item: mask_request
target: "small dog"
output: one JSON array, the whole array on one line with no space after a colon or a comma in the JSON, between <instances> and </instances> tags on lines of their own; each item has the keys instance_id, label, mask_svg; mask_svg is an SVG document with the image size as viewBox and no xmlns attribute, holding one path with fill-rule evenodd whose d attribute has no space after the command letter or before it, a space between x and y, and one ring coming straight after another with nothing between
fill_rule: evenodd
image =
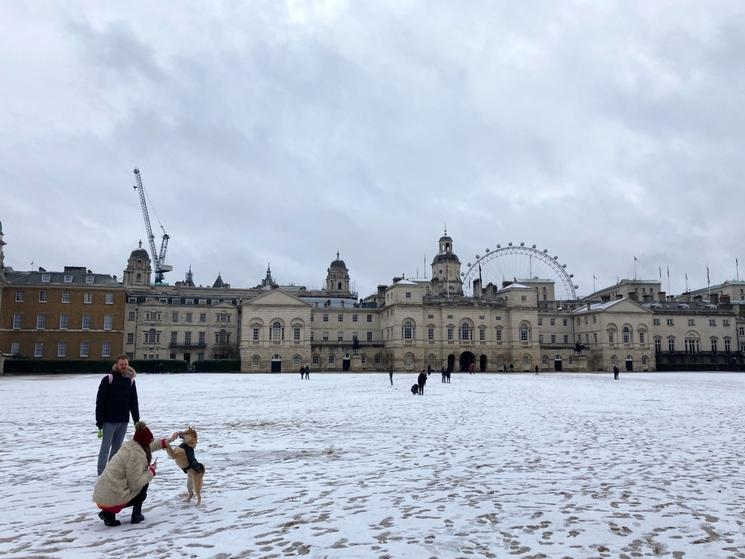
<instances>
[{"instance_id":1,"label":"small dog","mask_svg":"<svg viewBox=\"0 0 745 559\"><path fill-rule=\"evenodd\" d=\"M165 448L167 453L187 475L187 484L188 496L186 500L190 501L195 493L197 498L197 504L201 504L201 492L205 470L204 466L196 460L194 453L198 440L197 432L190 426L187 430L179 433L179 437L184 441L176 448L169 446Z\"/></svg>"},{"instance_id":2,"label":"small dog","mask_svg":"<svg viewBox=\"0 0 745 559\"><path fill-rule=\"evenodd\" d=\"M418 383L417 385L416 383L412 385L411 390L411 391L413 395L417 395L419 391Z\"/></svg>"}]
</instances>

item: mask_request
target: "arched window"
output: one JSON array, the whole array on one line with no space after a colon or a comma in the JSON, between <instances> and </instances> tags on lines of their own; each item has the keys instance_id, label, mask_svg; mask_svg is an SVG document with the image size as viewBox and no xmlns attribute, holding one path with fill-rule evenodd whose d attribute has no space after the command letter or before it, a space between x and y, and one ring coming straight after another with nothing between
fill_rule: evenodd
<instances>
[{"instance_id":1,"label":"arched window","mask_svg":"<svg viewBox=\"0 0 745 559\"><path fill-rule=\"evenodd\" d=\"M334 354L330 354L328 357L328 364L332 365L335 364L336 360L336 359Z\"/></svg>"},{"instance_id":2,"label":"arched window","mask_svg":"<svg viewBox=\"0 0 745 559\"><path fill-rule=\"evenodd\" d=\"M529 340L530 335L529 337L530 330L528 325L524 323L520 326L520 340L524 342L530 341Z\"/></svg>"},{"instance_id":3,"label":"arched window","mask_svg":"<svg viewBox=\"0 0 745 559\"><path fill-rule=\"evenodd\" d=\"M466 322L465 322L461 325L460 332L460 339L464 341L468 341L472 339L470 325Z\"/></svg>"},{"instance_id":4,"label":"arched window","mask_svg":"<svg viewBox=\"0 0 745 559\"><path fill-rule=\"evenodd\" d=\"M669 337L668 338L668 351L672 353L673 352L675 351L675 337L671 336Z\"/></svg>"},{"instance_id":5,"label":"arched window","mask_svg":"<svg viewBox=\"0 0 745 559\"><path fill-rule=\"evenodd\" d=\"M662 341L661 337L658 336L654 338L655 350L658 353L662 351Z\"/></svg>"},{"instance_id":6,"label":"arched window","mask_svg":"<svg viewBox=\"0 0 745 559\"><path fill-rule=\"evenodd\" d=\"M718 339L715 337L711 337L710 341L711 343L711 352L715 354L718 350Z\"/></svg>"},{"instance_id":7,"label":"arched window","mask_svg":"<svg viewBox=\"0 0 745 559\"><path fill-rule=\"evenodd\" d=\"M275 321L272 325L270 332L270 339L274 341L280 341L284 339L284 330L280 321Z\"/></svg>"},{"instance_id":8,"label":"arched window","mask_svg":"<svg viewBox=\"0 0 745 559\"><path fill-rule=\"evenodd\" d=\"M320 355L316 354L315 353L312 357L312 364L317 366L320 365Z\"/></svg>"},{"instance_id":9,"label":"arched window","mask_svg":"<svg viewBox=\"0 0 745 559\"><path fill-rule=\"evenodd\" d=\"M301 364L301 359L300 355L297 355L297 354L293 356L293 366L295 367L299 367Z\"/></svg>"},{"instance_id":10,"label":"arched window","mask_svg":"<svg viewBox=\"0 0 745 559\"><path fill-rule=\"evenodd\" d=\"M414 337L414 325L413 321L406 319L403 324L402 330L403 340L412 340Z\"/></svg>"},{"instance_id":11,"label":"arched window","mask_svg":"<svg viewBox=\"0 0 745 559\"><path fill-rule=\"evenodd\" d=\"M624 326L623 329L623 343L626 344L630 343L631 339L630 340L631 335L630 330L628 326Z\"/></svg>"},{"instance_id":12,"label":"arched window","mask_svg":"<svg viewBox=\"0 0 745 559\"><path fill-rule=\"evenodd\" d=\"M611 328L612 329L608 329L607 334L608 332L608 341L611 345L615 343L615 330Z\"/></svg>"}]
</instances>

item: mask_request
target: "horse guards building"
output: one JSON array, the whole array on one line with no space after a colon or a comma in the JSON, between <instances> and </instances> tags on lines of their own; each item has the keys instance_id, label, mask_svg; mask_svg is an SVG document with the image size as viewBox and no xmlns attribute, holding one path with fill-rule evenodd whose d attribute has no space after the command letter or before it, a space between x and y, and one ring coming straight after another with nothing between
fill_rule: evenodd
<instances>
[{"instance_id":1,"label":"horse guards building","mask_svg":"<svg viewBox=\"0 0 745 559\"><path fill-rule=\"evenodd\" d=\"M270 269L254 288L233 288L219 276L211 287L194 286L191 270L175 285L154 283L150 257L141 245L130 253L121 282L116 276L93 273L83 267L67 266L61 271L17 271L4 266L2 227L0 223L0 372L3 358L56 359L107 359L124 352L132 358L157 361L176 359L192 362L215 359L239 359L242 372L296 372L301 366L330 371L414 371L428 368L493 372L520 371L607 371L616 366L623 370L644 371L702 366L709 368L737 368L745 351L745 281L731 281L674 297L663 292L659 281L626 279L583 298L561 300L555 296L555 281L535 277L482 286L479 278L464 287L461 264L447 231L438 241L437 253L431 264L431 280L396 278L363 299L350 290L350 272L338 253L327 269L324 289L314 290L301 286L276 284Z\"/></svg>"}]
</instances>

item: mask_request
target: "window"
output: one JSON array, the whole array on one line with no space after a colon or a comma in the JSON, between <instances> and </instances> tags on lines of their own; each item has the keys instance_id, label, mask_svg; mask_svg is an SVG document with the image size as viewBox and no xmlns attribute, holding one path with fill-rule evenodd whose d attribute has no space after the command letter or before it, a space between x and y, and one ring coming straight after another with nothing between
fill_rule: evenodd
<instances>
[{"instance_id":1,"label":"window","mask_svg":"<svg viewBox=\"0 0 745 559\"><path fill-rule=\"evenodd\" d=\"M371 314L367 314L367 318L366 319L368 323L371 323L372 321L372 316Z\"/></svg>"},{"instance_id":2,"label":"window","mask_svg":"<svg viewBox=\"0 0 745 559\"><path fill-rule=\"evenodd\" d=\"M550 318L550 325L553 326L555 325L555 318Z\"/></svg>"},{"instance_id":3,"label":"window","mask_svg":"<svg viewBox=\"0 0 745 559\"><path fill-rule=\"evenodd\" d=\"M352 322L358 322L358 314L353 314L352 317Z\"/></svg>"},{"instance_id":4,"label":"window","mask_svg":"<svg viewBox=\"0 0 745 559\"><path fill-rule=\"evenodd\" d=\"M314 354L312 357L312 364L316 366L320 365L320 357L318 354Z\"/></svg>"},{"instance_id":5,"label":"window","mask_svg":"<svg viewBox=\"0 0 745 559\"><path fill-rule=\"evenodd\" d=\"M20 354L20 343L18 342L14 342L12 343L11 344L10 351L10 355L12 356L16 356Z\"/></svg>"},{"instance_id":6,"label":"window","mask_svg":"<svg viewBox=\"0 0 745 559\"><path fill-rule=\"evenodd\" d=\"M551 335L551 344L555 344L556 342L556 335L552 334Z\"/></svg>"},{"instance_id":7,"label":"window","mask_svg":"<svg viewBox=\"0 0 745 559\"><path fill-rule=\"evenodd\" d=\"M207 314L205 313L200 313L199 320L199 322L205 323L207 320Z\"/></svg>"},{"instance_id":8,"label":"window","mask_svg":"<svg viewBox=\"0 0 745 559\"><path fill-rule=\"evenodd\" d=\"M36 342L34 345L34 357L38 358L43 357L44 351L44 343L42 342Z\"/></svg>"},{"instance_id":9,"label":"window","mask_svg":"<svg viewBox=\"0 0 745 559\"><path fill-rule=\"evenodd\" d=\"M655 346L655 350L656 352L660 352L662 351L661 342L661 338L657 337L656 337L654 341Z\"/></svg>"},{"instance_id":10,"label":"window","mask_svg":"<svg viewBox=\"0 0 745 559\"><path fill-rule=\"evenodd\" d=\"M179 312L175 311L172 311L172 323L173 321L175 323L179 321Z\"/></svg>"},{"instance_id":11,"label":"window","mask_svg":"<svg viewBox=\"0 0 745 559\"><path fill-rule=\"evenodd\" d=\"M193 313L191 312L187 312L186 315L186 322L191 323L193 320Z\"/></svg>"},{"instance_id":12,"label":"window","mask_svg":"<svg viewBox=\"0 0 745 559\"><path fill-rule=\"evenodd\" d=\"M160 337L160 332L156 331L156 330L151 328L150 330L145 331L144 335L146 344L158 344Z\"/></svg>"},{"instance_id":13,"label":"window","mask_svg":"<svg viewBox=\"0 0 745 559\"><path fill-rule=\"evenodd\" d=\"M631 338L630 329L626 326L625 325L622 331L623 335L623 343L627 344L630 343L630 336Z\"/></svg>"},{"instance_id":14,"label":"window","mask_svg":"<svg viewBox=\"0 0 745 559\"><path fill-rule=\"evenodd\" d=\"M326 331L324 331L322 335L322 341L327 342L329 339L329 333Z\"/></svg>"},{"instance_id":15,"label":"window","mask_svg":"<svg viewBox=\"0 0 745 559\"><path fill-rule=\"evenodd\" d=\"M538 319L538 324L539 326L543 325L543 319L544 318L540 317Z\"/></svg>"},{"instance_id":16,"label":"window","mask_svg":"<svg viewBox=\"0 0 745 559\"><path fill-rule=\"evenodd\" d=\"M137 298L135 297L128 297L127 299L127 303L137 303Z\"/></svg>"},{"instance_id":17,"label":"window","mask_svg":"<svg viewBox=\"0 0 745 559\"><path fill-rule=\"evenodd\" d=\"M452 326L448 326L447 331L447 337L448 341L452 341L453 339L454 333L454 329Z\"/></svg>"},{"instance_id":18,"label":"window","mask_svg":"<svg viewBox=\"0 0 745 559\"><path fill-rule=\"evenodd\" d=\"M67 314L60 314L59 319L59 329L63 330L67 330L69 327L69 315Z\"/></svg>"},{"instance_id":19,"label":"window","mask_svg":"<svg viewBox=\"0 0 745 559\"><path fill-rule=\"evenodd\" d=\"M194 303L194 299L185 299L185 304L189 305L193 305Z\"/></svg>"},{"instance_id":20,"label":"window","mask_svg":"<svg viewBox=\"0 0 745 559\"><path fill-rule=\"evenodd\" d=\"M718 350L718 342L717 338L711 338L711 351L712 353L716 353Z\"/></svg>"},{"instance_id":21,"label":"window","mask_svg":"<svg viewBox=\"0 0 745 559\"><path fill-rule=\"evenodd\" d=\"M330 354L328 357L328 364L335 364L335 356L334 354Z\"/></svg>"},{"instance_id":22,"label":"window","mask_svg":"<svg viewBox=\"0 0 745 559\"><path fill-rule=\"evenodd\" d=\"M21 329L22 317L21 313L14 313L13 318L13 329Z\"/></svg>"},{"instance_id":23,"label":"window","mask_svg":"<svg viewBox=\"0 0 745 559\"><path fill-rule=\"evenodd\" d=\"M300 335L301 331L300 327L296 326L294 327L293 328L293 340L296 341L300 341Z\"/></svg>"},{"instance_id":24,"label":"window","mask_svg":"<svg viewBox=\"0 0 745 559\"><path fill-rule=\"evenodd\" d=\"M172 331L171 334L170 343L173 344L177 344L178 340L178 332L176 331Z\"/></svg>"},{"instance_id":25,"label":"window","mask_svg":"<svg viewBox=\"0 0 745 559\"><path fill-rule=\"evenodd\" d=\"M15 301L18 302L24 302L24 291L22 290L16 290L15 297Z\"/></svg>"},{"instance_id":26,"label":"window","mask_svg":"<svg viewBox=\"0 0 745 559\"><path fill-rule=\"evenodd\" d=\"M102 344L101 356L104 357L111 357L111 342L104 341Z\"/></svg>"},{"instance_id":27,"label":"window","mask_svg":"<svg viewBox=\"0 0 745 559\"><path fill-rule=\"evenodd\" d=\"M716 320L714 319L710 319L709 322L709 326L712 327L716 327Z\"/></svg>"},{"instance_id":28,"label":"window","mask_svg":"<svg viewBox=\"0 0 745 559\"><path fill-rule=\"evenodd\" d=\"M670 352L674 352L675 350L675 339L674 337L670 337L669 339L668 337L668 351Z\"/></svg>"},{"instance_id":29,"label":"window","mask_svg":"<svg viewBox=\"0 0 745 559\"><path fill-rule=\"evenodd\" d=\"M162 298L159 298L159 302L163 304L168 304L168 298L164 297L160 297Z\"/></svg>"},{"instance_id":30,"label":"window","mask_svg":"<svg viewBox=\"0 0 745 559\"><path fill-rule=\"evenodd\" d=\"M329 316L327 313L324 313L322 317L322 321L324 322L328 322Z\"/></svg>"},{"instance_id":31,"label":"window","mask_svg":"<svg viewBox=\"0 0 745 559\"><path fill-rule=\"evenodd\" d=\"M520 341L525 342L529 341L529 329L527 325L523 324L520 328Z\"/></svg>"},{"instance_id":32,"label":"window","mask_svg":"<svg viewBox=\"0 0 745 559\"><path fill-rule=\"evenodd\" d=\"M406 320L403 324L402 334L404 340L409 340L413 339L414 335L414 323L410 320Z\"/></svg>"},{"instance_id":33,"label":"window","mask_svg":"<svg viewBox=\"0 0 745 559\"><path fill-rule=\"evenodd\" d=\"M104 330L111 330L113 325L113 316L111 315L104 315L104 317L103 326Z\"/></svg>"},{"instance_id":34,"label":"window","mask_svg":"<svg viewBox=\"0 0 745 559\"><path fill-rule=\"evenodd\" d=\"M660 325L660 319L658 318L654 318L653 321L653 325L658 326Z\"/></svg>"},{"instance_id":35,"label":"window","mask_svg":"<svg viewBox=\"0 0 745 559\"><path fill-rule=\"evenodd\" d=\"M724 349L726 353L730 353L731 351L731 340L728 336L727 338L724 338Z\"/></svg>"},{"instance_id":36,"label":"window","mask_svg":"<svg viewBox=\"0 0 745 559\"><path fill-rule=\"evenodd\" d=\"M645 331L640 331L639 334L639 343L641 344L645 344L646 342L645 335L646 335Z\"/></svg>"},{"instance_id":37,"label":"window","mask_svg":"<svg viewBox=\"0 0 745 559\"><path fill-rule=\"evenodd\" d=\"M674 320L672 318L668 318L666 321L666 324L669 326L674 326Z\"/></svg>"},{"instance_id":38,"label":"window","mask_svg":"<svg viewBox=\"0 0 745 559\"><path fill-rule=\"evenodd\" d=\"M191 345L192 339L192 333L191 331L188 331L184 332L184 345L189 346Z\"/></svg>"},{"instance_id":39,"label":"window","mask_svg":"<svg viewBox=\"0 0 745 559\"><path fill-rule=\"evenodd\" d=\"M216 321L219 322L229 323L230 321L231 316L229 313L225 312L221 312L216 315Z\"/></svg>"},{"instance_id":40,"label":"window","mask_svg":"<svg viewBox=\"0 0 745 559\"><path fill-rule=\"evenodd\" d=\"M88 357L89 355L89 342L85 341L80 343L80 347L79 354L80 352L80 357Z\"/></svg>"},{"instance_id":41,"label":"window","mask_svg":"<svg viewBox=\"0 0 745 559\"><path fill-rule=\"evenodd\" d=\"M471 331L470 326L468 323L464 323L461 325L460 332L460 339L463 341L467 341L471 340Z\"/></svg>"},{"instance_id":42,"label":"window","mask_svg":"<svg viewBox=\"0 0 745 559\"><path fill-rule=\"evenodd\" d=\"M277 321L272 324L270 332L270 340L279 341L284 339L284 330L281 323Z\"/></svg>"},{"instance_id":43,"label":"window","mask_svg":"<svg viewBox=\"0 0 745 559\"><path fill-rule=\"evenodd\" d=\"M127 344L133 344L134 342L134 333L131 333L131 332L127 334Z\"/></svg>"},{"instance_id":44,"label":"window","mask_svg":"<svg viewBox=\"0 0 745 559\"><path fill-rule=\"evenodd\" d=\"M608 331L608 338L609 344L614 344L615 332L615 331L611 329L609 330Z\"/></svg>"},{"instance_id":45,"label":"window","mask_svg":"<svg viewBox=\"0 0 745 559\"><path fill-rule=\"evenodd\" d=\"M686 338L684 342L685 344L685 349L687 353L698 353L700 350L699 339L690 337L692 338Z\"/></svg>"},{"instance_id":46,"label":"window","mask_svg":"<svg viewBox=\"0 0 745 559\"><path fill-rule=\"evenodd\" d=\"M428 340L434 340L434 327L430 327L432 326L428 327Z\"/></svg>"},{"instance_id":47,"label":"window","mask_svg":"<svg viewBox=\"0 0 745 559\"><path fill-rule=\"evenodd\" d=\"M337 317L337 321L339 322L343 322L343 314L338 314Z\"/></svg>"},{"instance_id":48,"label":"window","mask_svg":"<svg viewBox=\"0 0 745 559\"><path fill-rule=\"evenodd\" d=\"M92 293L90 292L85 292L84 295L83 300L84 304L92 304Z\"/></svg>"},{"instance_id":49,"label":"window","mask_svg":"<svg viewBox=\"0 0 745 559\"><path fill-rule=\"evenodd\" d=\"M409 291L405 292L405 298L407 299L411 299L411 292L407 292Z\"/></svg>"},{"instance_id":50,"label":"window","mask_svg":"<svg viewBox=\"0 0 745 559\"><path fill-rule=\"evenodd\" d=\"M542 344L543 344L544 340L544 336L543 334L539 334L539 343Z\"/></svg>"},{"instance_id":51,"label":"window","mask_svg":"<svg viewBox=\"0 0 745 559\"><path fill-rule=\"evenodd\" d=\"M37 314L37 321L36 328L42 330L46 328L46 314L40 313L42 314Z\"/></svg>"},{"instance_id":52,"label":"window","mask_svg":"<svg viewBox=\"0 0 745 559\"><path fill-rule=\"evenodd\" d=\"M729 319L723 319L722 322L722 326L724 327L728 327L730 326L730 322Z\"/></svg>"},{"instance_id":53,"label":"window","mask_svg":"<svg viewBox=\"0 0 745 559\"><path fill-rule=\"evenodd\" d=\"M500 327L501 328L496 328L496 340L499 342L503 341L502 340L502 328Z\"/></svg>"},{"instance_id":54,"label":"window","mask_svg":"<svg viewBox=\"0 0 745 559\"><path fill-rule=\"evenodd\" d=\"M343 333L342 331L338 331L337 334L337 341L343 341Z\"/></svg>"},{"instance_id":55,"label":"window","mask_svg":"<svg viewBox=\"0 0 745 559\"><path fill-rule=\"evenodd\" d=\"M82 321L81 328L87 330L91 328L91 323L92 319L91 315L87 314L83 314L82 317Z\"/></svg>"},{"instance_id":56,"label":"window","mask_svg":"<svg viewBox=\"0 0 745 559\"><path fill-rule=\"evenodd\" d=\"M689 318L688 321L688 326L695 326L695 319L691 318Z\"/></svg>"},{"instance_id":57,"label":"window","mask_svg":"<svg viewBox=\"0 0 745 559\"><path fill-rule=\"evenodd\" d=\"M46 290L40 290L39 293L39 302L41 302L46 303L48 300L48 294Z\"/></svg>"},{"instance_id":58,"label":"window","mask_svg":"<svg viewBox=\"0 0 745 559\"><path fill-rule=\"evenodd\" d=\"M258 341L260 338L260 328L258 327L253 327L252 330L252 338L254 341Z\"/></svg>"},{"instance_id":59,"label":"window","mask_svg":"<svg viewBox=\"0 0 745 559\"><path fill-rule=\"evenodd\" d=\"M106 293L105 296L105 304L110 305L114 303L114 298L113 293Z\"/></svg>"},{"instance_id":60,"label":"window","mask_svg":"<svg viewBox=\"0 0 745 559\"><path fill-rule=\"evenodd\" d=\"M568 325L568 321L565 317L563 320L562 318L562 322L563 326L567 326Z\"/></svg>"},{"instance_id":61,"label":"window","mask_svg":"<svg viewBox=\"0 0 745 559\"><path fill-rule=\"evenodd\" d=\"M65 342L60 342L58 343L57 352L57 357L63 357L63 358L67 356L67 343Z\"/></svg>"},{"instance_id":62,"label":"window","mask_svg":"<svg viewBox=\"0 0 745 559\"><path fill-rule=\"evenodd\" d=\"M741 336L745 336L745 327L740 327L738 329L740 337Z\"/></svg>"},{"instance_id":63,"label":"window","mask_svg":"<svg viewBox=\"0 0 745 559\"><path fill-rule=\"evenodd\" d=\"M94 276L92 275L87 275L85 280L86 284L93 284L94 282Z\"/></svg>"},{"instance_id":64,"label":"window","mask_svg":"<svg viewBox=\"0 0 745 559\"><path fill-rule=\"evenodd\" d=\"M49 283L51 278L51 274L45 273L41 275L41 279L42 283Z\"/></svg>"},{"instance_id":65,"label":"window","mask_svg":"<svg viewBox=\"0 0 745 559\"><path fill-rule=\"evenodd\" d=\"M135 311L129 311L128 314L128 321L134 321L135 319Z\"/></svg>"},{"instance_id":66,"label":"window","mask_svg":"<svg viewBox=\"0 0 745 559\"><path fill-rule=\"evenodd\" d=\"M367 340L368 342L372 342L373 340L373 333L372 331L368 331L367 334Z\"/></svg>"}]
</instances>

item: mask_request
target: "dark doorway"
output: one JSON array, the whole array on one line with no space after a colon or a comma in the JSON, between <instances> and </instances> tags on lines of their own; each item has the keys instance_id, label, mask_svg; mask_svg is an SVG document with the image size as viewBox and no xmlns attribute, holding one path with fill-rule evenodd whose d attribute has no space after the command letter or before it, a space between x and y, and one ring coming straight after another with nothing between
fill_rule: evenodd
<instances>
[{"instance_id":1,"label":"dark doorway","mask_svg":"<svg viewBox=\"0 0 745 559\"><path fill-rule=\"evenodd\" d=\"M468 351L466 351L461 354L459 359L460 371L463 372L469 371L470 366L475 363L475 355Z\"/></svg>"},{"instance_id":2,"label":"dark doorway","mask_svg":"<svg viewBox=\"0 0 745 559\"><path fill-rule=\"evenodd\" d=\"M455 360L455 356L453 354L449 354L447 358L447 366L448 370L453 371L454 369Z\"/></svg>"},{"instance_id":3,"label":"dark doorway","mask_svg":"<svg viewBox=\"0 0 745 559\"><path fill-rule=\"evenodd\" d=\"M184 353L184 360L188 363L186 364L190 364L191 356L191 354L189 353Z\"/></svg>"},{"instance_id":4,"label":"dark doorway","mask_svg":"<svg viewBox=\"0 0 745 559\"><path fill-rule=\"evenodd\" d=\"M626 359L626 363L625 361L626 367L626 371L633 371L633 360L631 359Z\"/></svg>"},{"instance_id":5,"label":"dark doorway","mask_svg":"<svg viewBox=\"0 0 745 559\"><path fill-rule=\"evenodd\" d=\"M480 370L481 372L485 372L487 368L487 356L482 354L480 357Z\"/></svg>"},{"instance_id":6,"label":"dark doorway","mask_svg":"<svg viewBox=\"0 0 745 559\"><path fill-rule=\"evenodd\" d=\"M349 371L350 369L351 358L346 357L344 358L343 359L343 371Z\"/></svg>"},{"instance_id":7,"label":"dark doorway","mask_svg":"<svg viewBox=\"0 0 745 559\"><path fill-rule=\"evenodd\" d=\"M554 361L554 365L555 371L559 371L558 372L562 371L562 360L560 359L555 359Z\"/></svg>"},{"instance_id":8,"label":"dark doorway","mask_svg":"<svg viewBox=\"0 0 745 559\"><path fill-rule=\"evenodd\" d=\"M271 364L271 372L274 373L281 373L282 367L282 363L281 359L272 359Z\"/></svg>"}]
</instances>

